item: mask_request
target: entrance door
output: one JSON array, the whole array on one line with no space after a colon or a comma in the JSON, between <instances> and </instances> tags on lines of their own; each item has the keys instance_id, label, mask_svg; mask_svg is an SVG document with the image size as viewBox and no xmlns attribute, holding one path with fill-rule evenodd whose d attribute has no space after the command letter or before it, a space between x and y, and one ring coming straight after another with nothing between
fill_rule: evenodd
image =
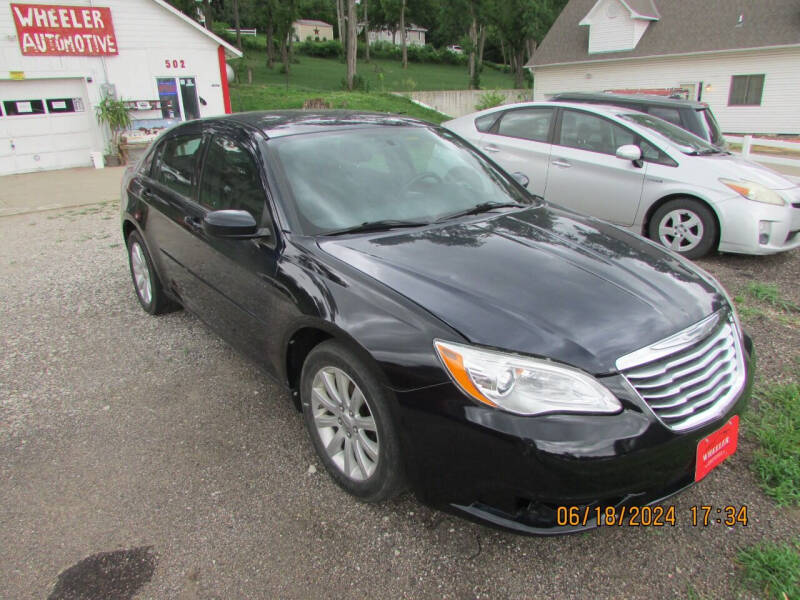
<instances>
[{"instance_id":1,"label":"entrance door","mask_svg":"<svg viewBox=\"0 0 800 600\"><path fill-rule=\"evenodd\" d=\"M70 79L59 79L11 81L0 81L0 175L84 166L89 166L91 162L93 115L88 111L84 81L78 78Z\"/></svg>"},{"instance_id":2,"label":"entrance door","mask_svg":"<svg viewBox=\"0 0 800 600\"><path fill-rule=\"evenodd\" d=\"M181 95L186 120L200 119L200 112L198 99L195 82L195 78L179 78Z\"/></svg>"}]
</instances>

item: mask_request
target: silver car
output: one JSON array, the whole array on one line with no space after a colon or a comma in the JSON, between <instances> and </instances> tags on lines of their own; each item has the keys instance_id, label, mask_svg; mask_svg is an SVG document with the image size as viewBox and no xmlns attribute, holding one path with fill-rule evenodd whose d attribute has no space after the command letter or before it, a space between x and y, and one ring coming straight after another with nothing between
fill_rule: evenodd
<instances>
[{"instance_id":1,"label":"silver car","mask_svg":"<svg viewBox=\"0 0 800 600\"><path fill-rule=\"evenodd\" d=\"M800 186L767 168L724 152L679 127L651 115L618 107L546 102L500 106L446 122L442 125L467 139L518 178L529 182L529 190L556 204L609 221L650 238L689 258L697 258L714 250L750 254L770 254L800 247Z\"/></svg>"}]
</instances>

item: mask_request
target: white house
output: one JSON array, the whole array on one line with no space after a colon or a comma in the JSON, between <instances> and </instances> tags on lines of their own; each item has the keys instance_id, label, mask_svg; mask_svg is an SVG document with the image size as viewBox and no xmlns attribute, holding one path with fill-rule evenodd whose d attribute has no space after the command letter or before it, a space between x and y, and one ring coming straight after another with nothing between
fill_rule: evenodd
<instances>
[{"instance_id":1,"label":"white house","mask_svg":"<svg viewBox=\"0 0 800 600\"><path fill-rule=\"evenodd\" d=\"M369 35L370 43L381 41L385 41L397 45L401 45L401 33L398 28L397 30L391 30L386 27L376 30L370 30ZM410 23L406 28L408 45L425 45L427 29Z\"/></svg>"},{"instance_id":2,"label":"white house","mask_svg":"<svg viewBox=\"0 0 800 600\"><path fill-rule=\"evenodd\" d=\"M766 0L758 2L727 0L712 2L697 0L570 0L527 65L534 74L534 100L543 100L558 92L661 89L681 88L689 90L689 96L710 104L724 131L729 133L800 134L800 4L795 0Z\"/></svg>"},{"instance_id":3,"label":"white house","mask_svg":"<svg viewBox=\"0 0 800 600\"><path fill-rule=\"evenodd\" d=\"M0 175L90 165L90 153L105 150L107 133L96 123L95 106L106 93L128 102L135 125L148 126L231 112L225 58L241 56L241 52L161 0L59 0L58 4L38 0L35 4L0 0Z\"/></svg>"}]
</instances>

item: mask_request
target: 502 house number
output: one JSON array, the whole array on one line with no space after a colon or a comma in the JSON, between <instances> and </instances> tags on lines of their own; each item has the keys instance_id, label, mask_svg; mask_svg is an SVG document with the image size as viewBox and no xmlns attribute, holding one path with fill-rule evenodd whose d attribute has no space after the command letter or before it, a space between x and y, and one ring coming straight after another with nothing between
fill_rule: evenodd
<instances>
[{"instance_id":1,"label":"502 house number","mask_svg":"<svg viewBox=\"0 0 800 600\"><path fill-rule=\"evenodd\" d=\"M165 59L165 67L168 69L186 69L186 64L184 59Z\"/></svg>"}]
</instances>

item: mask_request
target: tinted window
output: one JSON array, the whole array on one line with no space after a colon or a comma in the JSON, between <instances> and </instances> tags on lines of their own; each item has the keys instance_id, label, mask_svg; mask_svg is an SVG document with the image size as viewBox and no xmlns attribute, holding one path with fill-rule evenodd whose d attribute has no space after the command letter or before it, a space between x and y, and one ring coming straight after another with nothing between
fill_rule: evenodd
<instances>
[{"instance_id":1,"label":"tinted window","mask_svg":"<svg viewBox=\"0 0 800 600\"><path fill-rule=\"evenodd\" d=\"M550 127L554 111L552 108L540 108L536 109L526 109L514 110L504 113L496 132L501 135L542 142L548 142Z\"/></svg>"},{"instance_id":2,"label":"tinted window","mask_svg":"<svg viewBox=\"0 0 800 600\"><path fill-rule=\"evenodd\" d=\"M222 136L215 136L212 140L206 157L203 178L200 188L200 203L212 210L222 210L226 209L245 210L251 213L258 223L263 212L265 196L257 165L251 154L240 145Z\"/></svg>"},{"instance_id":3,"label":"tinted window","mask_svg":"<svg viewBox=\"0 0 800 600\"><path fill-rule=\"evenodd\" d=\"M178 193L187 197L191 195L193 176L196 166L197 153L201 146L202 137L198 135L178 136L165 140L160 151L153 176L158 181Z\"/></svg>"},{"instance_id":4,"label":"tinted window","mask_svg":"<svg viewBox=\"0 0 800 600\"><path fill-rule=\"evenodd\" d=\"M678 109L665 107L659 107L653 106L648 109L649 113L659 118L663 119L676 125L681 126L681 121Z\"/></svg>"},{"instance_id":5,"label":"tinted window","mask_svg":"<svg viewBox=\"0 0 800 600\"><path fill-rule=\"evenodd\" d=\"M34 100L19 100L5 101L4 103L5 112L7 116L24 116L29 115L44 114L45 110L43 100L32 99Z\"/></svg>"},{"instance_id":6,"label":"tinted window","mask_svg":"<svg viewBox=\"0 0 800 600\"><path fill-rule=\"evenodd\" d=\"M482 132L486 132L490 129L497 119L499 113L493 113L481 116L475 119L475 125L477 130Z\"/></svg>"},{"instance_id":7,"label":"tinted window","mask_svg":"<svg viewBox=\"0 0 800 600\"><path fill-rule=\"evenodd\" d=\"M613 155L620 146L635 143L636 137L632 132L609 121L600 117L587 113L571 111L563 111L559 144L564 146Z\"/></svg>"},{"instance_id":8,"label":"tinted window","mask_svg":"<svg viewBox=\"0 0 800 600\"><path fill-rule=\"evenodd\" d=\"M728 104L731 105L739 105L754 106L761 105L764 82L764 74L756 75L742 75L732 76Z\"/></svg>"}]
</instances>

